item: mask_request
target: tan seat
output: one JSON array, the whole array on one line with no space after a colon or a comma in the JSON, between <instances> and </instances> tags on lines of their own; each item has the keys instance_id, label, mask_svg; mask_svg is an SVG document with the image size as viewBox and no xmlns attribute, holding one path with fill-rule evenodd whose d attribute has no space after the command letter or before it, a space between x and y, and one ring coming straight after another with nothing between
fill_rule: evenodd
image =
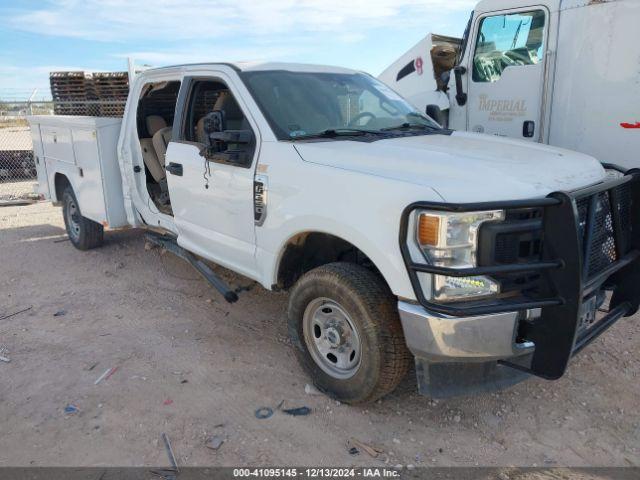
<instances>
[{"instance_id":1,"label":"tan seat","mask_svg":"<svg viewBox=\"0 0 640 480\"><path fill-rule=\"evenodd\" d=\"M153 136L152 140L155 151L160 164L164 169L165 163L166 151L169 143L172 138L172 126L168 126L157 131Z\"/></svg>"},{"instance_id":2,"label":"tan seat","mask_svg":"<svg viewBox=\"0 0 640 480\"><path fill-rule=\"evenodd\" d=\"M224 111L227 130L237 130L249 128L244 115L230 91L222 90L215 102L213 110L220 110Z\"/></svg>"},{"instance_id":3,"label":"tan seat","mask_svg":"<svg viewBox=\"0 0 640 480\"><path fill-rule=\"evenodd\" d=\"M204 129L204 125L205 117L201 117L198 121L196 125L196 141L203 144L206 144L206 138Z\"/></svg>"},{"instance_id":4,"label":"tan seat","mask_svg":"<svg viewBox=\"0 0 640 480\"><path fill-rule=\"evenodd\" d=\"M166 173L163 164L161 164L152 138L141 138L140 141L143 159L144 162L151 175L157 183L166 178ZM167 127L166 122L161 116L155 115L151 115L146 118L146 125L148 134L152 136L163 129Z\"/></svg>"}]
</instances>

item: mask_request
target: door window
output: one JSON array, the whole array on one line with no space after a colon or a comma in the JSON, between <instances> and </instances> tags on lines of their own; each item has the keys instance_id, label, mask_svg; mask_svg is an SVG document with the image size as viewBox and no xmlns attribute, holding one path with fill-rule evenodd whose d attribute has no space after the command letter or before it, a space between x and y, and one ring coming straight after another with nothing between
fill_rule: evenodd
<instances>
[{"instance_id":1,"label":"door window","mask_svg":"<svg viewBox=\"0 0 640 480\"><path fill-rule=\"evenodd\" d=\"M473 58L472 79L476 82L495 82L500 79L504 70L508 67L513 67L537 64L542 61L544 54L544 39L545 13L540 9L535 11L489 16L481 20Z\"/></svg>"},{"instance_id":2,"label":"door window","mask_svg":"<svg viewBox=\"0 0 640 480\"><path fill-rule=\"evenodd\" d=\"M183 127L183 139L190 142L201 144L203 149L203 156L212 161L246 167L250 167L255 149L255 137L250 125L230 89L222 81L208 80L196 80L191 83L185 120Z\"/></svg>"}]
</instances>

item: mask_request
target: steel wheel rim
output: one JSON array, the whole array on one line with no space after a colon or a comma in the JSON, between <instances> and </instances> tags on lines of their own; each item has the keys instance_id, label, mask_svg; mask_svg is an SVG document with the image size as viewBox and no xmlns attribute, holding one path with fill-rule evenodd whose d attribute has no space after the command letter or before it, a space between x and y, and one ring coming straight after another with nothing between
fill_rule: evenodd
<instances>
[{"instance_id":1,"label":"steel wheel rim","mask_svg":"<svg viewBox=\"0 0 640 480\"><path fill-rule=\"evenodd\" d=\"M66 206L69 231L69 235L76 241L79 237L80 233L80 229L79 218L80 214L77 205L73 199L69 198Z\"/></svg>"},{"instance_id":2,"label":"steel wheel rim","mask_svg":"<svg viewBox=\"0 0 640 480\"><path fill-rule=\"evenodd\" d=\"M326 298L318 298L309 303L303 315L303 335L308 350L315 363L326 373L337 379L348 379L355 375L360 366L362 346L360 338L355 324L343 307L333 300Z\"/></svg>"}]
</instances>

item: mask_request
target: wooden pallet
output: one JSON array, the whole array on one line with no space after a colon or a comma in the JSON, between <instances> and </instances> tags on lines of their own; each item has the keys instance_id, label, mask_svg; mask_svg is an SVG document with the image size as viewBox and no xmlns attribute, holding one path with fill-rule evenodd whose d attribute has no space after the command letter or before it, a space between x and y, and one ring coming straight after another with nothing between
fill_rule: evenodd
<instances>
[{"instance_id":1,"label":"wooden pallet","mask_svg":"<svg viewBox=\"0 0 640 480\"><path fill-rule=\"evenodd\" d=\"M129 92L128 72L100 72L92 73L81 71L74 72L50 72L50 79L51 92L54 103L54 113L60 115L82 115L119 117L123 116L125 103Z\"/></svg>"},{"instance_id":2,"label":"wooden pallet","mask_svg":"<svg viewBox=\"0 0 640 480\"><path fill-rule=\"evenodd\" d=\"M75 72L50 72L50 79L51 93L54 101L59 100L65 101L74 100L79 100L94 99L95 97L91 74L81 71Z\"/></svg>"},{"instance_id":3,"label":"wooden pallet","mask_svg":"<svg viewBox=\"0 0 640 480\"><path fill-rule=\"evenodd\" d=\"M102 100L125 100L129 92L128 72L99 72L93 74L93 84L97 97Z\"/></svg>"}]
</instances>

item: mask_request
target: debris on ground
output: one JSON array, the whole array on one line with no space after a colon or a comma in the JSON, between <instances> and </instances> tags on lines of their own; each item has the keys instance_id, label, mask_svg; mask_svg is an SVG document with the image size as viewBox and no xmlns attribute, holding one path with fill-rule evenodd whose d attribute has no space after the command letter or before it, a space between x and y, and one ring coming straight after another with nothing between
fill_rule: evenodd
<instances>
[{"instance_id":1,"label":"debris on ground","mask_svg":"<svg viewBox=\"0 0 640 480\"><path fill-rule=\"evenodd\" d=\"M373 458L377 458L381 452L382 454L384 449L370 445L355 438L351 437L347 442L347 447L350 453L354 447L357 451L363 451Z\"/></svg>"},{"instance_id":2,"label":"debris on ground","mask_svg":"<svg viewBox=\"0 0 640 480\"><path fill-rule=\"evenodd\" d=\"M79 408L76 406L72 404L68 404L64 409L64 413L67 414L74 414L79 412Z\"/></svg>"},{"instance_id":3,"label":"debris on ground","mask_svg":"<svg viewBox=\"0 0 640 480\"><path fill-rule=\"evenodd\" d=\"M311 384L306 384L304 388L305 393L309 395L322 395L324 394L313 385Z\"/></svg>"},{"instance_id":4,"label":"debris on ground","mask_svg":"<svg viewBox=\"0 0 640 480\"><path fill-rule=\"evenodd\" d=\"M260 407L262 408L258 408L255 412L255 417L259 419L265 419L269 418L274 414L273 409L272 409L268 407Z\"/></svg>"},{"instance_id":5,"label":"debris on ground","mask_svg":"<svg viewBox=\"0 0 640 480\"><path fill-rule=\"evenodd\" d=\"M175 455L174 454L169 438L167 434L163 432L161 435L162 440L163 440L168 457L171 465L176 472L179 471Z\"/></svg>"},{"instance_id":6,"label":"debris on ground","mask_svg":"<svg viewBox=\"0 0 640 480\"><path fill-rule=\"evenodd\" d=\"M13 206L11 207L19 206L23 206L30 205L37 202L35 200L23 199L10 199L6 200L2 199L4 200L0 200L0 207L4 207Z\"/></svg>"},{"instance_id":7,"label":"debris on ground","mask_svg":"<svg viewBox=\"0 0 640 480\"><path fill-rule=\"evenodd\" d=\"M218 435L216 435L209 437L205 442L205 446L210 449L214 450L218 450L224 442L225 440L222 436Z\"/></svg>"},{"instance_id":8,"label":"debris on ground","mask_svg":"<svg viewBox=\"0 0 640 480\"><path fill-rule=\"evenodd\" d=\"M151 470L148 472L155 476L162 478L164 480L175 480L177 479L176 470L164 469L162 470Z\"/></svg>"},{"instance_id":9,"label":"debris on ground","mask_svg":"<svg viewBox=\"0 0 640 480\"><path fill-rule=\"evenodd\" d=\"M305 416L310 414L312 410L308 407L304 406L302 407L295 408L289 409L282 409L282 412L292 416Z\"/></svg>"},{"instance_id":10,"label":"debris on ground","mask_svg":"<svg viewBox=\"0 0 640 480\"><path fill-rule=\"evenodd\" d=\"M168 398L164 400L163 405L168 406L173 404L173 400L169 398Z\"/></svg>"},{"instance_id":11,"label":"debris on ground","mask_svg":"<svg viewBox=\"0 0 640 480\"><path fill-rule=\"evenodd\" d=\"M10 363L11 362L10 358L4 356L0 356L0 361L7 363Z\"/></svg>"},{"instance_id":12,"label":"debris on ground","mask_svg":"<svg viewBox=\"0 0 640 480\"><path fill-rule=\"evenodd\" d=\"M56 312L53 314L54 317L65 316L67 312L65 310L61 310Z\"/></svg>"},{"instance_id":13,"label":"debris on ground","mask_svg":"<svg viewBox=\"0 0 640 480\"><path fill-rule=\"evenodd\" d=\"M86 370L88 371L92 371L99 363L100 362L96 362L94 363L88 367L87 368Z\"/></svg>"},{"instance_id":14,"label":"debris on ground","mask_svg":"<svg viewBox=\"0 0 640 480\"><path fill-rule=\"evenodd\" d=\"M118 368L119 367L115 366L105 371L94 383L94 385L97 385L103 381L108 379L115 373Z\"/></svg>"},{"instance_id":15,"label":"debris on ground","mask_svg":"<svg viewBox=\"0 0 640 480\"><path fill-rule=\"evenodd\" d=\"M358 455L360 453L358 449L355 447L351 447L348 449L348 453L353 456Z\"/></svg>"},{"instance_id":16,"label":"debris on ground","mask_svg":"<svg viewBox=\"0 0 640 480\"><path fill-rule=\"evenodd\" d=\"M0 316L0 320L4 320L8 318L12 317L24 312L31 310L34 307L30 306L26 308L10 314L5 315L1 317Z\"/></svg>"}]
</instances>

